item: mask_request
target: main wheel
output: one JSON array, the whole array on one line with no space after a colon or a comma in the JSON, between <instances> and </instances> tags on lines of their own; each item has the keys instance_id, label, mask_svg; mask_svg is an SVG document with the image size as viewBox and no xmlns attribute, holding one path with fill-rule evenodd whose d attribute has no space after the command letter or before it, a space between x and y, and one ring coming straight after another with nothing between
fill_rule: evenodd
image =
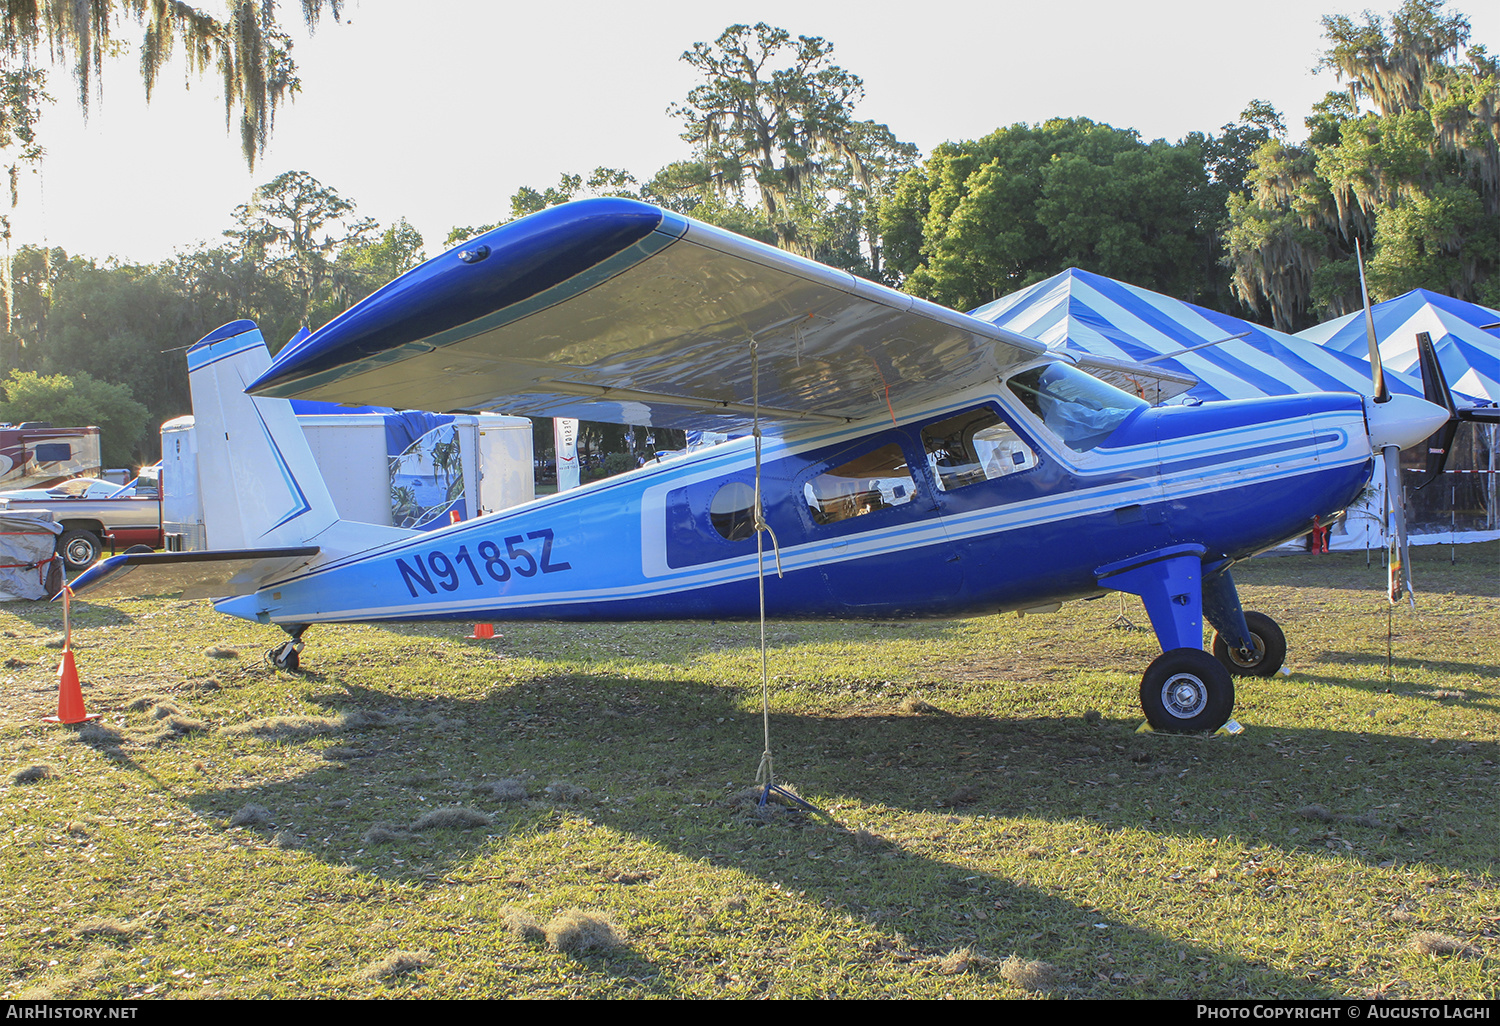
<instances>
[{"instance_id":1,"label":"main wheel","mask_svg":"<svg viewBox=\"0 0 1500 1026\"><path fill-rule=\"evenodd\" d=\"M1154 729L1165 732L1186 733L1215 730L1228 720L1234 704L1234 685L1228 671L1213 656L1199 649L1179 648L1164 653L1151 663L1143 676L1141 687L1141 704L1149 723Z\"/></svg>"},{"instance_id":2,"label":"main wheel","mask_svg":"<svg viewBox=\"0 0 1500 1026\"><path fill-rule=\"evenodd\" d=\"M86 568L96 562L102 551L101 540L92 532L85 529L72 529L63 533L57 543L57 551L61 553L69 570L77 571Z\"/></svg>"},{"instance_id":3,"label":"main wheel","mask_svg":"<svg viewBox=\"0 0 1500 1026\"><path fill-rule=\"evenodd\" d=\"M1283 665L1286 653L1286 640L1284 634L1274 620L1262 613L1247 611L1244 615L1251 638L1252 650L1247 652L1231 648L1221 635L1216 632L1213 643L1213 654L1232 676L1273 676Z\"/></svg>"}]
</instances>

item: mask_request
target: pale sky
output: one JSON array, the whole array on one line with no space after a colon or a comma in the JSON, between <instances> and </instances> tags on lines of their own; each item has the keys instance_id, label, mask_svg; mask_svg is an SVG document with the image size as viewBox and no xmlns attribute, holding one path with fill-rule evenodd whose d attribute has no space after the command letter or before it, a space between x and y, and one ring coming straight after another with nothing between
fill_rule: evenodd
<instances>
[{"instance_id":1,"label":"pale sky","mask_svg":"<svg viewBox=\"0 0 1500 1026\"><path fill-rule=\"evenodd\" d=\"M203 242L216 243L254 187L287 170L303 170L358 203L358 212L388 226L403 215L423 233L428 257L438 253L451 226L489 223L502 218L517 187L554 185L560 174L613 165L646 179L660 167L690 154L666 108L685 97L696 81L680 53L737 22L764 22L833 41L836 62L864 79L867 95L856 116L882 122L926 154L944 140L977 138L1008 124L1078 115L1174 142L1191 131L1216 132L1256 97L1274 103L1297 140L1310 106L1338 84L1330 73L1313 74L1322 43L1320 15L1387 8L1364 0L1263 0L1251 5L1203 0L1016 2L835 3L824 0L649 0L518 6L486 0L357 0L308 39L295 3L283 3L283 16L295 39L303 92L279 111L272 142L252 173L245 168L236 134L225 133L221 94L212 79L188 79L180 69L166 73L147 107L132 53L104 70L105 95L82 121L68 72L54 70L50 88L58 100L39 128L48 153L40 174L23 177L20 208L12 213L17 242L61 246L72 254L150 263ZM1474 27L1471 44L1500 41L1500 4L1460 4Z\"/></svg>"}]
</instances>

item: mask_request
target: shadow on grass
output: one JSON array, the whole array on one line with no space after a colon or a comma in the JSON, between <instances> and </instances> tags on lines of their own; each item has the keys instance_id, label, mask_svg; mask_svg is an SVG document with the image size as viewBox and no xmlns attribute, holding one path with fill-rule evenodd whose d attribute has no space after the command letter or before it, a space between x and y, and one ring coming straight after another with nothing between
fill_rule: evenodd
<instances>
[{"instance_id":1,"label":"shadow on grass","mask_svg":"<svg viewBox=\"0 0 1500 1026\"><path fill-rule=\"evenodd\" d=\"M1464 822L1492 805L1495 742L1428 744L1408 738L1307 730L1261 730L1232 740L1135 734L1133 722L904 715L894 708L839 715L773 715L770 728L779 766L804 796L826 805L857 805L869 820L923 820L917 833L885 839L855 832L867 824L783 814L766 821L726 805L731 776L750 777L761 749L760 717L746 713L734 690L648 677L572 676L519 682L479 701L410 701L389 690L353 689L315 698L333 707L383 713L385 724L339 736L335 764L280 782L200 793L184 799L199 813L223 823L244 802L264 804L282 826L324 841L309 854L374 875L440 886L501 844L550 832L576 816L713 866L739 870L805 901L853 916L884 933L893 948L905 939L931 954L968 945L1001 956L1012 952L1058 964L1066 980L1058 992L1078 996L1160 996L1165 993L1321 999L1343 993L1335 987L1138 926L1057 893L1047 874L1069 865L1080 881L1099 871L1086 854L1058 849L1053 836L1081 825L1101 828L1095 844L1144 846L1118 856L1181 904L1216 899L1206 885L1169 878L1149 840L1122 838L1117 831L1227 842L1222 850L1273 860L1299 850L1370 864L1419 860L1478 877L1495 872L1496 857ZM419 813L444 805L476 805L495 819L485 830L427 832L376 845L364 839L373 825L410 823ZM651 994L674 995L671 973L632 951L586 958L592 969ZM476 784L529 774L531 800L505 803L475 792ZM1294 895L1245 880L1225 883L1298 916ZM1126 967L1184 965L1181 991ZM599 883L601 867L567 865L559 879ZM584 791L565 801L542 790L556 778ZM1034 870L998 871L982 868L993 854ZM1431 781L1444 781L1440 802Z\"/></svg>"},{"instance_id":2,"label":"shadow on grass","mask_svg":"<svg viewBox=\"0 0 1500 1026\"><path fill-rule=\"evenodd\" d=\"M0 610L13 615L36 628L62 632L64 611L62 603L46 599L30 601L24 600L3 603ZM74 630L134 624L135 620L129 613L110 605L94 604L74 600L71 606L70 619Z\"/></svg>"}]
</instances>

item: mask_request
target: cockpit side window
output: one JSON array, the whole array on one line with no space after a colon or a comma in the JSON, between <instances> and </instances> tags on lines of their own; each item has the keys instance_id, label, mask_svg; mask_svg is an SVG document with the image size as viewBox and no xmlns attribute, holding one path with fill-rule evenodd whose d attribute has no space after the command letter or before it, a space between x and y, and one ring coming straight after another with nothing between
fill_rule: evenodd
<instances>
[{"instance_id":1,"label":"cockpit side window","mask_svg":"<svg viewBox=\"0 0 1500 1026\"><path fill-rule=\"evenodd\" d=\"M815 524L825 525L906 504L914 498L915 484L905 453L899 444L889 444L820 474L804 483L803 491L809 514Z\"/></svg>"},{"instance_id":2,"label":"cockpit side window","mask_svg":"<svg viewBox=\"0 0 1500 1026\"><path fill-rule=\"evenodd\" d=\"M940 489L948 491L1030 470L1038 465L1037 455L992 408L987 406L965 411L949 418L926 425L922 430L921 436L929 467Z\"/></svg>"},{"instance_id":3,"label":"cockpit side window","mask_svg":"<svg viewBox=\"0 0 1500 1026\"><path fill-rule=\"evenodd\" d=\"M1066 363L1057 362L1021 371L1007 380L1007 386L1065 445L1077 452L1088 452L1102 444L1124 420L1137 410L1149 406L1144 400L1130 395Z\"/></svg>"}]
</instances>

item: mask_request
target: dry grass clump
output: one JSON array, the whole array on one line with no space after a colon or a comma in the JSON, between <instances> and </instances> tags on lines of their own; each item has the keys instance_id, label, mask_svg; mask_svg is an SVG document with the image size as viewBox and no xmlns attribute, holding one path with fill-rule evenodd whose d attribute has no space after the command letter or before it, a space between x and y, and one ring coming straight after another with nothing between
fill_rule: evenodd
<instances>
[{"instance_id":1,"label":"dry grass clump","mask_svg":"<svg viewBox=\"0 0 1500 1026\"><path fill-rule=\"evenodd\" d=\"M63 648L66 640L64 635L57 635L45 639L42 643L43 647L59 649Z\"/></svg>"},{"instance_id":2,"label":"dry grass clump","mask_svg":"<svg viewBox=\"0 0 1500 1026\"><path fill-rule=\"evenodd\" d=\"M426 968L432 963L432 954L426 951L396 951L371 964L357 974L357 978L364 981L389 980Z\"/></svg>"},{"instance_id":3,"label":"dry grass clump","mask_svg":"<svg viewBox=\"0 0 1500 1026\"><path fill-rule=\"evenodd\" d=\"M1102 720L1102 714L1097 710L1092 708L1085 711L1082 717L1085 723L1092 724L1099 724Z\"/></svg>"},{"instance_id":4,"label":"dry grass clump","mask_svg":"<svg viewBox=\"0 0 1500 1026\"><path fill-rule=\"evenodd\" d=\"M271 816L269 810L264 806L254 803L247 803L237 810L231 817L228 825L232 827L239 826L264 826L271 824Z\"/></svg>"},{"instance_id":5,"label":"dry grass clump","mask_svg":"<svg viewBox=\"0 0 1500 1026\"><path fill-rule=\"evenodd\" d=\"M380 713L357 710L332 716L277 716L253 720L225 728L226 733L245 734L269 739L312 736L385 725L400 721Z\"/></svg>"},{"instance_id":6,"label":"dry grass clump","mask_svg":"<svg viewBox=\"0 0 1500 1026\"><path fill-rule=\"evenodd\" d=\"M989 963L991 961L976 954L971 947L966 946L949 953L939 960L937 966L939 972L944 975L958 975Z\"/></svg>"},{"instance_id":7,"label":"dry grass clump","mask_svg":"<svg viewBox=\"0 0 1500 1026\"><path fill-rule=\"evenodd\" d=\"M1478 958L1482 953L1475 947L1449 935L1424 931L1414 935L1410 942L1410 947L1419 953L1429 955L1457 955L1470 958Z\"/></svg>"},{"instance_id":8,"label":"dry grass clump","mask_svg":"<svg viewBox=\"0 0 1500 1026\"><path fill-rule=\"evenodd\" d=\"M230 647L218 645L211 645L204 650L204 655L209 658L218 659L225 659L238 658L240 655L239 651Z\"/></svg>"},{"instance_id":9,"label":"dry grass clump","mask_svg":"<svg viewBox=\"0 0 1500 1026\"><path fill-rule=\"evenodd\" d=\"M144 927L138 922L133 922L117 919L93 918L80 923L73 932L75 937L98 937L110 939L127 939L135 937Z\"/></svg>"},{"instance_id":10,"label":"dry grass clump","mask_svg":"<svg viewBox=\"0 0 1500 1026\"><path fill-rule=\"evenodd\" d=\"M489 796L497 802L524 801L529 795L528 789L524 781L518 778L508 778L502 780L479 785L476 790Z\"/></svg>"},{"instance_id":11,"label":"dry grass clump","mask_svg":"<svg viewBox=\"0 0 1500 1026\"><path fill-rule=\"evenodd\" d=\"M547 943L556 951L571 954L576 954L591 951L608 951L624 945L624 938L611 922L606 918L576 910L570 910L555 917L545 925L544 930Z\"/></svg>"},{"instance_id":12,"label":"dry grass clump","mask_svg":"<svg viewBox=\"0 0 1500 1026\"><path fill-rule=\"evenodd\" d=\"M1025 959L1013 954L1001 962L1000 975L1006 981L1028 992L1048 990L1054 985L1056 974L1055 966L1040 960Z\"/></svg>"},{"instance_id":13,"label":"dry grass clump","mask_svg":"<svg viewBox=\"0 0 1500 1026\"><path fill-rule=\"evenodd\" d=\"M384 844L407 839L410 835L410 831L403 827L381 824L377 824L369 829L364 835L363 839L365 844Z\"/></svg>"},{"instance_id":14,"label":"dry grass clump","mask_svg":"<svg viewBox=\"0 0 1500 1026\"><path fill-rule=\"evenodd\" d=\"M903 712L916 715L941 712L942 710L938 707L917 696L909 696L901 703L900 708Z\"/></svg>"},{"instance_id":15,"label":"dry grass clump","mask_svg":"<svg viewBox=\"0 0 1500 1026\"><path fill-rule=\"evenodd\" d=\"M164 696L152 693L140 694L128 702L125 707L127 711L136 712L146 711L163 704L171 704L172 700Z\"/></svg>"},{"instance_id":16,"label":"dry grass clump","mask_svg":"<svg viewBox=\"0 0 1500 1026\"><path fill-rule=\"evenodd\" d=\"M37 782L46 779L58 778L59 774L56 769L49 765L43 764L35 764L13 771L10 778L13 785L22 785Z\"/></svg>"},{"instance_id":17,"label":"dry grass clump","mask_svg":"<svg viewBox=\"0 0 1500 1026\"><path fill-rule=\"evenodd\" d=\"M123 734L99 720L95 720L87 723L80 728L76 736L82 741L89 743L117 744L126 738Z\"/></svg>"},{"instance_id":18,"label":"dry grass clump","mask_svg":"<svg viewBox=\"0 0 1500 1026\"><path fill-rule=\"evenodd\" d=\"M562 780L555 780L545 788L545 793L550 800L562 802L570 802L578 800L590 793L587 789Z\"/></svg>"},{"instance_id":19,"label":"dry grass clump","mask_svg":"<svg viewBox=\"0 0 1500 1026\"><path fill-rule=\"evenodd\" d=\"M484 813L471 807L459 806L451 806L435 809L423 815L413 822L411 829L415 831L434 829L468 829L491 826L493 822L492 818Z\"/></svg>"},{"instance_id":20,"label":"dry grass clump","mask_svg":"<svg viewBox=\"0 0 1500 1026\"><path fill-rule=\"evenodd\" d=\"M981 795L981 788L973 783L968 783L960 786L944 799L939 802L940 806L953 807L960 807L974 802Z\"/></svg>"},{"instance_id":21,"label":"dry grass clump","mask_svg":"<svg viewBox=\"0 0 1500 1026\"><path fill-rule=\"evenodd\" d=\"M501 921L504 930L521 940L532 943L540 943L547 940L546 930L536 918L527 912L511 907L502 910Z\"/></svg>"},{"instance_id":22,"label":"dry grass clump","mask_svg":"<svg viewBox=\"0 0 1500 1026\"><path fill-rule=\"evenodd\" d=\"M170 700L164 699L151 706L148 713L151 718L159 720L175 716L182 716L185 712L176 703Z\"/></svg>"},{"instance_id":23,"label":"dry grass clump","mask_svg":"<svg viewBox=\"0 0 1500 1026\"><path fill-rule=\"evenodd\" d=\"M1296 811L1296 815L1302 818L1322 822L1332 822L1335 817L1329 810L1322 806L1314 804L1306 806Z\"/></svg>"}]
</instances>

